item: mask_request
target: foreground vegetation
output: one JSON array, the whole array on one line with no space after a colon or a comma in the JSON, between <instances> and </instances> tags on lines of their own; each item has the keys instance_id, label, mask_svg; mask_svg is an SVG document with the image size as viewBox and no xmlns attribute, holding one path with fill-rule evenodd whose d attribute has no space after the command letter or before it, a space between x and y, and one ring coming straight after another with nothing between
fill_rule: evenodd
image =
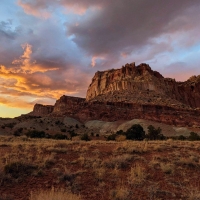
<instances>
[{"instance_id":1,"label":"foreground vegetation","mask_svg":"<svg viewBox=\"0 0 200 200\"><path fill-rule=\"evenodd\" d=\"M154 126L150 125L149 124L147 134L144 130L143 127L139 124L134 124L129 128L125 131L120 130L115 133L107 135L104 135L101 139L110 141L111 140L116 141L133 140L137 141L148 140L166 140L168 139L179 140L200 141L200 135L194 132L190 132L189 136L185 136L181 135L175 136L166 137L166 136L162 134L162 130L160 127L156 128ZM23 128L16 129L13 135L16 137L22 136L26 136L30 138L44 138L48 139L65 140L73 140L74 138L82 140L89 141L91 140L91 136L93 139L94 137L94 133L92 131L90 134L86 133L77 134L74 130L74 129L66 131L66 129L62 129L64 130L62 131L66 133L59 133L50 134L43 131L33 130L27 130L24 134ZM99 138L99 134L97 134L95 136ZM77 124L75 129L79 128Z\"/></svg>"},{"instance_id":2,"label":"foreground vegetation","mask_svg":"<svg viewBox=\"0 0 200 200\"><path fill-rule=\"evenodd\" d=\"M0 200L47 200L60 200L64 199L83 200L94 199L99 200L108 199L112 200L151 199L172 199L195 200L200 199L200 142L164 140L165 141L132 141L128 140L119 142L115 141L91 141L87 142L83 141L56 140L50 139L35 139L24 136L19 137L0 137Z\"/></svg>"}]
</instances>

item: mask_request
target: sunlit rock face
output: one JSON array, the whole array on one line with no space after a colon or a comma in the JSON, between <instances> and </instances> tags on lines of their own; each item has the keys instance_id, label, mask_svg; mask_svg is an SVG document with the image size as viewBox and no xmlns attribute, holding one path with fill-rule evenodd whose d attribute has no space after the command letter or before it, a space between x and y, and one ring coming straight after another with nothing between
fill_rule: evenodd
<instances>
[{"instance_id":1,"label":"sunlit rock face","mask_svg":"<svg viewBox=\"0 0 200 200\"><path fill-rule=\"evenodd\" d=\"M33 110L30 114L36 116L44 116L49 114L53 112L54 106L50 105L35 104Z\"/></svg>"},{"instance_id":2,"label":"sunlit rock face","mask_svg":"<svg viewBox=\"0 0 200 200\"><path fill-rule=\"evenodd\" d=\"M135 63L130 63L132 64L127 64L120 69L114 69L101 72L96 72L89 87L87 91L86 100L89 101L95 101L124 102L128 102L144 104L154 104L171 106L186 107L190 106L194 108L200 107L200 76L191 77L188 81L184 82L176 82L175 79L168 78L164 78L160 73L151 69L149 65L143 63L135 67Z\"/></svg>"},{"instance_id":3,"label":"sunlit rock face","mask_svg":"<svg viewBox=\"0 0 200 200\"><path fill-rule=\"evenodd\" d=\"M68 96L63 95L61 98L56 101L53 111L55 113L62 113L68 110L69 111L71 110L73 115L73 111L74 112L80 108L80 106L84 105L85 101L85 98L74 97Z\"/></svg>"}]
</instances>

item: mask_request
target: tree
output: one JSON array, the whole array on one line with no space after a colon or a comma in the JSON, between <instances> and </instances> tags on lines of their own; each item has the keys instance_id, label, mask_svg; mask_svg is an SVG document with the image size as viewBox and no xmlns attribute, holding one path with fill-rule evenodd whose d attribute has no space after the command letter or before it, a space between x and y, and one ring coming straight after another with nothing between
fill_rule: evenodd
<instances>
[{"instance_id":1,"label":"tree","mask_svg":"<svg viewBox=\"0 0 200 200\"><path fill-rule=\"evenodd\" d=\"M163 131L162 130L159 126L157 129L153 126L151 125L148 126L148 131L147 138L151 140L161 140L165 139L164 135L160 133Z\"/></svg>"},{"instance_id":2,"label":"tree","mask_svg":"<svg viewBox=\"0 0 200 200\"><path fill-rule=\"evenodd\" d=\"M135 124L131 126L125 133L127 139L132 140L143 140L145 137L145 131L144 131L142 126L139 124Z\"/></svg>"}]
</instances>

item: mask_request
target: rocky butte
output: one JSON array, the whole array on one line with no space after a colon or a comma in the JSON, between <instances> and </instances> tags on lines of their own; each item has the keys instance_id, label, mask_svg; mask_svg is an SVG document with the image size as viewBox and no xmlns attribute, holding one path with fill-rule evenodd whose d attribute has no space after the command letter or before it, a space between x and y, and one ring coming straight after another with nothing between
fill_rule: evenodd
<instances>
[{"instance_id":1,"label":"rocky butte","mask_svg":"<svg viewBox=\"0 0 200 200\"><path fill-rule=\"evenodd\" d=\"M178 126L200 127L200 76L194 76L184 82L176 82L175 79L165 78L158 72L151 69L149 65L143 63L137 66L133 63L124 65L119 69L113 69L100 72L96 72L87 91L86 98L63 96L58 100L56 102L54 106L46 106L35 104L33 111L28 115L44 116L48 115L53 117L56 116L68 116L73 117L83 122L90 120L97 120L112 121L138 119L145 119Z\"/></svg>"}]
</instances>

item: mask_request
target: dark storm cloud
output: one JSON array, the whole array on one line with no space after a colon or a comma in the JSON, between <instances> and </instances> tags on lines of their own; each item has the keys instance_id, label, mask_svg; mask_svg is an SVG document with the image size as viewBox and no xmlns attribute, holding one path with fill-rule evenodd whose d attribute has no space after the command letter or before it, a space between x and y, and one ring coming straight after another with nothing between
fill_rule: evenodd
<instances>
[{"instance_id":1,"label":"dark storm cloud","mask_svg":"<svg viewBox=\"0 0 200 200\"><path fill-rule=\"evenodd\" d=\"M179 15L184 15L186 11L194 6L199 6L200 2L196 0L190 1L186 0L182 1L173 1L171 0L167 1L153 0L149 1L145 0L137 0L133 1L127 0L122 1L120 0L110 1L107 5L97 12L97 14L89 19L80 19L78 26L72 25L68 27L68 34L74 34L75 36L74 41L81 47L87 50L91 55L118 54L124 50L129 47L133 50L149 43L149 40L154 37L158 37L160 34L170 32L170 23L176 19Z\"/></svg>"}]
</instances>

